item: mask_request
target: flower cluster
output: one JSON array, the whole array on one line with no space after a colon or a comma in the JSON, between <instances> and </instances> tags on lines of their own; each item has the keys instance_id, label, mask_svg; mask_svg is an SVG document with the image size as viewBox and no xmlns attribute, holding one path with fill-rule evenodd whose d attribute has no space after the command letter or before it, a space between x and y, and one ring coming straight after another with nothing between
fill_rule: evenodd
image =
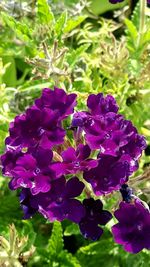
<instances>
[{"instance_id":1,"label":"flower cluster","mask_svg":"<svg viewBox=\"0 0 150 267\"><path fill-rule=\"evenodd\" d=\"M115 4L123 2L125 0L110 0L108 1L112 4ZM147 4L150 4L150 0L147 0Z\"/></svg>"},{"instance_id":2,"label":"flower cluster","mask_svg":"<svg viewBox=\"0 0 150 267\"><path fill-rule=\"evenodd\" d=\"M76 105L76 94L67 94L64 90L57 88L52 89L44 89L40 98L35 100L34 105L28 108L24 114L18 115L10 125L9 135L6 139L6 151L1 157L2 169L3 175L10 177L9 188L12 190L21 189L20 201L24 214L24 219L30 219L37 211L52 222L56 220L60 221L67 219L79 225L80 230L84 237L94 240L99 239L103 232L102 226L107 224L112 219L112 214L108 211L103 209L103 205L98 196L109 194L116 190L120 190L123 200L120 205L120 209L114 213L119 222L112 230L116 242L123 245L126 250L135 253L144 248L149 248L150 242L144 240L143 235L150 225L150 213L141 203L135 200L131 190L126 184L131 174L137 170L138 166L138 160L146 146L145 138L140 135L130 121L124 119L124 117L118 113L119 109L114 98L108 94L105 98L102 93L95 95L93 94L88 97L87 104L88 111L73 112ZM130 237L130 233L132 226L135 228L133 234L134 237L138 231L138 240L142 239L142 245L138 246L134 238ZM127 223L127 218L123 219L128 211L131 215ZM72 119L69 127L65 127L70 121L70 114ZM134 224L134 219L131 221L132 216L138 221Z\"/></svg>"},{"instance_id":3,"label":"flower cluster","mask_svg":"<svg viewBox=\"0 0 150 267\"><path fill-rule=\"evenodd\" d=\"M124 202L121 202L118 210L116 210L114 214L116 218L118 221L118 223L112 227L112 232L114 236L114 240L119 244L123 245L124 249L129 252L133 253L137 253L141 251L143 248L150 249L150 212L148 208L144 206L142 202L135 198L136 199L132 202L128 203Z\"/></svg>"}]
</instances>

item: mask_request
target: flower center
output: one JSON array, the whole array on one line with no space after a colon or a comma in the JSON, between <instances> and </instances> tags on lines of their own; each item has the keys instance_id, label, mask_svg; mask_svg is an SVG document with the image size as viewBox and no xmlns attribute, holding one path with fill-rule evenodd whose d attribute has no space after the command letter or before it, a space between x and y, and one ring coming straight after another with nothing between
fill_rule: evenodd
<instances>
[{"instance_id":1,"label":"flower center","mask_svg":"<svg viewBox=\"0 0 150 267\"><path fill-rule=\"evenodd\" d=\"M109 139L111 136L110 132L109 134L108 132L105 136L105 139Z\"/></svg>"},{"instance_id":2,"label":"flower center","mask_svg":"<svg viewBox=\"0 0 150 267\"><path fill-rule=\"evenodd\" d=\"M63 202L63 198L62 197L58 197L56 200L57 205L58 204L61 204Z\"/></svg>"},{"instance_id":3,"label":"flower center","mask_svg":"<svg viewBox=\"0 0 150 267\"><path fill-rule=\"evenodd\" d=\"M39 127L38 132L39 136L40 136L46 131L41 127Z\"/></svg>"},{"instance_id":4,"label":"flower center","mask_svg":"<svg viewBox=\"0 0 150 267\"><path fill-rule=\"evenodd\" d=\"M38 168L36 168L34 172L35 175L39 174L41 170Z\"/></svg>"},{"instance_id":5,"label":"flower center","mask_svg":"<svg viewBox=\"0 0 150 267\"><path fill-rule=\"evenodd\" d=\"M80 167L80 162L79 161L75 161L74 164L75 169L76 168Z\"/></svg>"},{"instance_id":6,"label":"flower center","mask_svg":"<svg viewBox=\"0 0 150 267\"><path fill-rule=\"evenodd\" d=\"M140 232L141 230L142 232L143 226L142 224L138 224L137 227L137 228Z\"/></svg>"}]
</instances>

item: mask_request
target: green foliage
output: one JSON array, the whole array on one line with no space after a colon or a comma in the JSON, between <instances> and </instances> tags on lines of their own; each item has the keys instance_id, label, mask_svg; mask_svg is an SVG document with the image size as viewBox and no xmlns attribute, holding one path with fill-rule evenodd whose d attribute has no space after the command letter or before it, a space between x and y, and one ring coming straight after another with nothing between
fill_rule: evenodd
<instances>
[{"instance_id":1,"label":"green foliage","mask_svg":"<svg viewBox=\"0 0 150 267\"><path fill-rule=\"evenodd\" d=\"M53 24L54 20L54 16L49 5L48 4L47 0L38 0L38 9L37 14L39 21L41 24L45 24L51 26Z\"/></svg>"},{"instance_id":2,"label":"green foliage","mask_svg":"<svg viewBox=\"0 0 150 267\"><path fill-rule=\"evenodd\" d=\"M48 266L56 267L54 266L69 267L79 267L81 266L78 261L72 254L67 252L67 250L64 250L63 233L61 225L61 223L57 222L55 222L53 226L52 233L48 243L47 252L48 250L48 258L49 258L48 262L50 265Z\"/></svg>"},{"instance_id":3,"label":"green foliage","mask_svg":"<svg viewBox=\"0 0 150 267\"><path fill-rule=\"evenodd\" d=\"M105 233L101 239L100 241L94 242L90 244L80 248L77 253L77 257L80 262L82 267L86 267L86 266L90 267L97 266L109 267L113 266L118 267L138 267L140 266L144 267L146 262L149 262L150 258L150 253L146 251L146 250L136 255L133 255L125 253L119 246L115 245L111 237L110 233Z\"/></svg>"},{"instance_id":4,"label":"green foliage","mask_svg":"<svg viewBox=\"0 0 150 267\"><path fill-rule=\"evenodd\" d=\"M139 33L140 21L140 9L139 2L129 18L126 13L126 9L119 10L118 17L114 20L112 15L109 20L103 16L103 12L113 10L124 6L129 1L116 5L112 5L106 1L84 1L68 0L60 1L56 0L52 1L41 0L35 1L27 1L23 0L17 10L17 0L14 7L8 0L0 2L0 27L1 31L0 38L0 153L4 152L4 140L8 134L9 123L13 120L14 116L24 111L40 95L42 88L57 86L65 89L69 92L75 92L78 96L78 109L85 109L85 104L89 93L96 93L113 94L120 106L120 110L126 118L132 120L140 132L146 136L149 145L150 139L150 122L149 118L150 102L150 57L149 53L150 31L150 18L146 16L145 25L142 33ZM62 224L58 222L46 224L45 219L38 215L28 221L22 220L22 212L19 205L18 193L12 192L8 189L8 178L0 178L0 200L1 204L0 215L0 233L8 239L9 235L8 225L14 223L20 236L28 236L27 249L34 245L37 249L27 266L31 267L87 267L99 266L130 267L145 267L150 259L150 253L145 251L133 256L125 252L122 248L114 243L109 228L99 242L90 242L82 238L78 226L70 222ZM119 198L117 192L108 202L105 197L104 207L112 211ZM144 181L138 190L141 195L149 201L148 183ZM143 155L138 173L142 173L145 165L150 163L150 156ZM71 246L75 242L73 251L66 245L69 241ZM143 189L147 190L146 196ZM66 121L67 127L70 122Z\"/></svg>"}]
</instances>

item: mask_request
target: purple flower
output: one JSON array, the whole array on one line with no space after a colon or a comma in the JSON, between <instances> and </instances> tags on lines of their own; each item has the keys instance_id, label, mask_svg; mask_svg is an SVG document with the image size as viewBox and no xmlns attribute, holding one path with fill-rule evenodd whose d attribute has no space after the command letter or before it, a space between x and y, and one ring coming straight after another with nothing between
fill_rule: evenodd
<instances>
[{"instance_id":1,"label":"purple flower","mask_svg":"<svg viewBox=\"0 0 150 267\"><path fill-rule=\"evenodd\" d=\"M76 105L76 99L77 95L75 94L71 94L67 95L65 91L62 89L61 89L54 87L54 90L51 90L48 88L43 89L42 94L42 95L40 98L35 100L35 102L36 106L40 109L46 108L50 108L50 109L58 112L59 114L59 119L63 119L74 112L74 108Z\"/></svg>"},{"instance_id":2,"label":"purple flower","mask_svg":"<svg viewBox=\"0 0 150 267\"><path fill-rule=\"evenodd\" d=\"M102 93L100 93L96 95L95 94L91 94L88 98L87 103L87 105L89 109L91 114L94 115L101 115L105 114L109 112L112 112L117 113L117 112L119 108L115 100L112 95L107 95L105 98Z\"/></svg>"},{"instance_id":3,"label":"purple flower","mask_svg":"<svg viewBox=\"0 0 150 267\"><path fill-rule=\"evenodd\" d=\"M10 130L9 128L10 136L6 138L6 145L15 146L29 147L32 146L37 145L40 141L42 137L46 136L48 145L52 147L54 145L63 143L63 140L65 135L65 131L58 124L59 117L59 113L56 111L51 110L47 108L44 108L41 110L35 106L31 106L33 107L27 109L25 114L23 114L16 116L15 120L10 125Z\"/></svg>"},{"instance_id":4,"label":"purple flower","mask_svg":"<svg viewBox=\"0 0 150 267\"><path fill-rule=\"evenodd\" d=\"M124 1L125 0L110 0L108 1L112 4L116 4ZM150 0L147 0L147 4L150 4Z\"/></svg>"},{"instance_id":5,"label":"purple flower","mask_svg":"<svg viewBox=\"0 0 150 267\"><path fill-rule=\"evenodd\" d=\"M23 155L17 159L16 164L12 171L13 178L12 179L9 184L11 190L16 190L16 189L21 187L26 188L30 188L32 194L34 195L39 193L40 192L47 192L50 190L51 186L51 181L56 178L55 176L55 172L50 168L53 155L52 151L50 150L43 149L42 147L39 147L31 154L28 152Z\"/></svg>"},{"instance_id":6,"label":"purple flower","mask_svg":"<svg viewBox=\"0 0 150 267\"><path fill-rule=\"evenodd\" d=\"M91 151L88 145L79 144L76 150L72 147L70 147L66 150L62 152L61 156L63 160L62 162L58 162L53 164L55 171L56 169L56 175L59 176L63 175L64 174L75 174L86 170L90 170L90 169L95 167L98 165L98 161L93 159L89 159L88 157L90 156L91 152Z\"/></svg>"},{"instance_id":7,"label":"purple flower","mask_svg":"<svg viewBox=\"0 0 150 267\"><path fill-rule=\"evenodd\" d=\"M17 159L21 156L23 156L23 154L20 149L21 148L16 149L12 147L8 147L6 152L2 155L1 156L2 170L3 175L6 176L12 177L12 171L14 168L16 164Z\"/></svg>"},{"instance_id":8,"label":"purple flower","mask_svg":"<svg viewBox=\"0 0 150 267\"><path fill-rule=\"evenodd\" d=\"M89 117L87 116L91 114L87 112L82 111L84 112L80 111L82 112L76 112L74 113L71 125L72 130L74 128L82 127L80 128L84 127L85 123L87 123ZM90 124L92 123L90 122L89 122Z\"/></svg>"},{"instance_id":9,"label":"purple flower","mask_svg":"<svg viewBox=\"0 0 150 267\"><path fill-rule=\"evenodd\" d=\"M115 156L119 155L120 149L121 149L126 145L127 145L133 135L137 132L135 127L133 127L130 121L128 121L124 120L123 116L113 113L108 113L104 116L93 118L93 123L89 126L85 126L84 129L86 135L85 137L87 142L91 149L101 149L101 152L104 154Z\"/></svg>"},{"instance_id":10,"label":"purple flower","mask_svg":"<svg viewBox=\"0 0 150 267\"><path fill-rule=\"evenodd\" d=\"M124 155L120 158L115 157L107 155L103 155L99 154L99 163L97 167L90 170L84 172L84 179L91 184L95 194L99 196L100 195L107 194L113 191L113 190L117 190L120 189L120 185L125 183L128 179L129 175L132 175L130 174L138 168L137 163L132 160L130 156L126 155Z\"/></svg>"},{"instance_id":11,"label":"purple flower","mask_svg":"<svg viewBox=\"0 0 150 267\"><path fill-rule=\"evenodd\" d=\"M29 189L25 189L26 188L22 189L22 190L20 194L20 204L22 208L24 214L23 219L28 219L32 217L37 211L38 213L38 203L37 199L38 201L37 195L35 196L32 195Z\"/></svg>"},{"instance_id":12,"label":"purple flower","mask_svg":"<svg viewBox=\"0 0 150 267\"><path fill-rule=\"evenodd\" d=\"M109 0L110 3L114 4L119 3L125 1L123 0Z\"/></svg>"},{"instance_id":13,"label":"purple flower","mask_svg":"<svg viewBox=\"0 0 150 267\"><path fill-rule=\"evenodd\" d=\"M123 246L125 250L131 253L136 253L140 252L143 248L150 249L150 211L137 199L132 203L121 202L118 210L116 210L114 214L116 218L118 221L118 223L112 227L112 231L114 238L115 242Z\"/></svg>"},{"instance_id":14,"label":"purple flower","mask_svg":"<svg viewBox=\"0 0 150 267\"><path fill-rule=\"evenodd\" d=\"M103 229L97 225L105 225L110 221L112 217L111 213L105 210L103 210L103 205L101 201L99 200L95 200L91 198L90 199L86 199L83 201L83 205L84 205L86 211L85 215L81 220L79 224L80 230L84 237L90 239L95 240L99 239L103 232Z\"/></svg>"},{"instance_id":15,"label":"purple flower","mask_svg":"<svg viewBox=\"0 0 150 267\"><path fill-rule=\"evenodd\" d=\"M131 138L129 142L125 146L120 149L121 153L126 153L130 155L130 156L136 160L138 160L141 156L143 149L144 151L147 146L146 141L144 137L145 136L140 135L137 133L135 133Z\"/></svg>"},{"instance_id":16,"label":"purple flower","mask_svg":"<svg viewBox=\"0 0 150 267\"><path fill-rule=\"evenodd\" d=\"M86 112L79 112L73 116L72 126L76 127L76 128L80 129L80 136L85 131L85 138L87 143L91 149L91 150L96 149L100 149L101 153L106 155L119 156L125 153L128 154L135 159L137 159L141 156L142 152L146 147L145 138L137 133L137 131L130 121L125 120L123 116L113 112L109 112L104 115L99 116L97 115L91 115ZM78 131L76 130L76 136Z\"/></svg>"},{"instance_id":17,"label":"purple flower","mask_svg":"<svg viewBox=\"0 0 150 267\"><path fill-rule=\"evenodd\" d=\"M45 202L44 200L43 204L39 205L39 212L41 213L52 222L56 220L61 221L65 219L68 219L76 223L80 223L79 222L84 215L85 214L85 210L83 206L80 202L79 200L75 199L75 197L79 196L83 190L84 186L84 184L83 183L79 181L77 177L72 178L66 182L66 180L64 176L62 176L62 177L52 182L52 186L50 192L46 193Z\"/></svg>"}]
</instances>

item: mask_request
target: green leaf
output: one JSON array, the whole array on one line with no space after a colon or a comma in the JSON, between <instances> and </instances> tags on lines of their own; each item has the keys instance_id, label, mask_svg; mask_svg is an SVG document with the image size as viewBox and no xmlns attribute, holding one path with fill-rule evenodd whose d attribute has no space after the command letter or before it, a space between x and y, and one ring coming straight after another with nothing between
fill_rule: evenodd
<instances>
[{"instance_id":1,"label":"green leaf","mask_svg":"<svg viewBox=\"0 0 150 267\"><path fill-rule=\"evenodd\" d=\"M59 256L59 265L57 266L64 267L82 267L76 257L74 256L70 253L68 253L65 249Z\"/></svg>"},{"instance_id":2,"label":"green leaf","mask_svg":"<svg viewBox=\"0 0 150 267\"><path fill-rule=\"evenodd\" d=\"M132 38L133 42L137 40L138 33L136 27L131 20L127 19L125 19L125 23L127 27L127 31L126 31L128 36L131 38Z\"/></svg>"},{"instance_id":3,"label":"green leaf","mask_svg":"<svg viewBox=\"0 0 150 267\"><path fill-rule=\"evenodd\" d=\"M67 226L64 232L64 236L68 236L81 234L80 233L79 228L77 224L71 223L71 224Z\"/></svg>"},{"instance_id":4,"label":"green leaf","mask_svg":"<svg viewBox=\"0 0 150 267\"><path fill-rule=\"evenodd\" d=\"M139 1L134 9L133 13L131 17L131 20L133 24L134 24L137 29L139 28L140 20L140 3Z\"/></svg>"},{"instance_id":5,"label":"green leaf","mask_svg":"<svg viewBox=\"0 0 150 267\"><path fill-rule=\"evenodd\" d=\"M6 56L8 57L3 57L3 63L5 64L10 63L10 64L6 69L5 74L3 76L3 81L7 86L11 86L15 87L17 82L16 71L16 66L14 58L12 57Z\"/></svg>"},{"instance_id":6,"label":"green leaf","mask_svg":"<svg viewBox=\"0 0 150 267\"><path fill-rule=\"evenodd\" d=\"M68 20L65 27L64 28L64 33L67 33L73 30L74 29L84 21L87 17L88 16L80 16L74 19L75 20L72 19Z\"/></svg>"},{"instance_id":7,"label":"green leaf","mask_svg":"<svg viewBox=\"0 0 150 267\"><path fill-rule=\"evenodd\" d=\"M33 29L29 28L27 24L22 21L23 22L20 22L16 20L11 16L10 16L7 14L3 12L1 12L1 16L6 25L13 31L14 31L19 38L24 41L29 41L31 36L32 30Z\"/></svg>"},{"instance_id":8,"label":"green leaf","mask_svg":"<svg viewBox=\"0 0 150 267\"><path fill-rule=\"evenodd\" d=\"M60 222L56 221L57 222L54 222L51 236L49 240L48 247L47 249L50 254L51 257L55 257L55 256L59 255L59 254L63 249L63 236L62 227Z\"/></svg>"},{"instance_id":9,"label":"green leaf","mask_svg":"<svg viewBox=\"0 0 150 267\"><path fill-rule=\"evenodd\" d=\"M50 25L50 24L54 23L55 19L54 20L54 16L49 5L48 4L47 0L38 0L38 9L37 13L39 20L41 23L42 24Z\"/></svg>"},{"instance_id":10,"label":"green leaf","mask_svg":"<svg viewBox=\"0 0 150 267\"><path fill-rule=\"evenodd\" d=\"M67 18L67 13L65 10L65 13L64 11L56 22L55 27L55 31L57 35L57 39L58 38L62 35L64 28L66 24Z\"/></svg>"},{"instance_id":11,"label":"green leaf","mask_svg":"<svg viewBox=\"0 0 150 267\"><path fill-rule=\"evenodd\" d=\"M78 48L76 50L72 50L71 53L68 53L67 59L70 67L74 67L74 66L78 60L80 60L81 55L82 57L83 52L85 52L88 48L90 45L91 44L86 44L82 45Z\"/></svg>"}]
</instances>

